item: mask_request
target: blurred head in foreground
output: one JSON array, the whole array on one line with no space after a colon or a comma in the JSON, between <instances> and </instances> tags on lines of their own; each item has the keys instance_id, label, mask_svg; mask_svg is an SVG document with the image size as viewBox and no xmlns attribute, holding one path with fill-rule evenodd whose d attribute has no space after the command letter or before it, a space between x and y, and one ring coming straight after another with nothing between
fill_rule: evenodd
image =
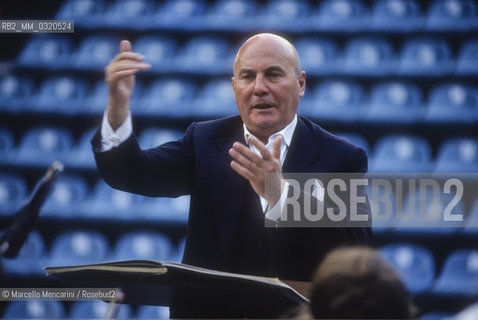
<instances>
[{"instance_id":1,"label":"blurred head in foreground","mask_svg":"<svg viewBox=\"0 0 478 320\"><path fill-rule=\"evenodd\" d=\"M414 317L414 305L404 284L389 264L382 258L378 252L370 248L360 247L349 247L335 250L328 254L318 268L314 277L311 298L311 311L314 318L329 319L335 318L358 319L409 319Z\"/></svg>"}]
</instances>

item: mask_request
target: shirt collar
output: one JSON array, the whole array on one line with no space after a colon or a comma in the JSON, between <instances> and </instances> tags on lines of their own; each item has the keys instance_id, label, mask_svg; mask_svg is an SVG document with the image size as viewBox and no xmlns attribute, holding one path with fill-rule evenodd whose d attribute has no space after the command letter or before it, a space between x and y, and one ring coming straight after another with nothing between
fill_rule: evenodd
<instances>
[{"instance_id":1,"label":"shirt collar","mask_svg":"<svg viewBox=\"0 0 478 320\"><path fill-rule=\"evenodd\" d=\"M297 124L297 114L296 114L293 119L288 125L278 132L273 134L269 137L268 142L269 142L275 139L278 135L282 135L283 139L283 141L289 148L292 138L293 134ZM244 134L244 138L247 144L248 144L248 136L251 135L253 136L249 131L244 123L243 122Z\"/></svg>"}]
</instances>

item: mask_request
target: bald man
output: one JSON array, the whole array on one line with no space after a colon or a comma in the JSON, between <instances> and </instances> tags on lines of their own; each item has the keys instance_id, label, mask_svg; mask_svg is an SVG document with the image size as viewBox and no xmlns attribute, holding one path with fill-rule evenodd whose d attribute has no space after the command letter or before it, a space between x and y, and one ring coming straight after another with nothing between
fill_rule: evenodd
<instances>
[{"instance_id":1,"label":"bald man","mask_svg":"<svg viewBox=\"0 0 478 320\"><path fill-rule=\"evenodd\" d=\"M300 68L298 55L293 45L282 37L271 34L258 34L247 40L240 48L235 59L232 89L240 116L233 116L211 121L192 123L180 140L166 143L149 150L141 150L133 133L131 121L130 100L136 73L150 68L142 55L133 52L130 42L123 40L120 45L120 52L106 68L106 78L109 88L109 103L100 129L92 142L99 172L107 183L117 189L149 196L174 197L190 194L191 198L187 237L183 263L219 270L287 279L310 281L314 270L324 255L333 248L345 244L367 244L370 240L370 228L279 228L283 205L282 198L287 197L290 187L281 176L283 172L319 173L326 172L366 172L368 158L363 150L332 135L306 118L297 116L298 103L305 93L306 75ZM276 228L265 228L271 220ZM271 186L266 189L266 176ZM368 203L363 209L369 213ZM212 314L201 314L208 318Z\"/></svg>"}]
</instances>

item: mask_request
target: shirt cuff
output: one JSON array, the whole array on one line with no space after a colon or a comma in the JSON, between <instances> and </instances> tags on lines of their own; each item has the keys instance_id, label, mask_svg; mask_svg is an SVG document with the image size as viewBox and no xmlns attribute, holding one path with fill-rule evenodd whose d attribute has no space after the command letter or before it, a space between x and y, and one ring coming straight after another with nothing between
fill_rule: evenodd
<instances>
[{"instance_id":1,"label":"shirt cuff","mask_svg":"<svg viewBox=\"0 0 478 320\"><path fill-rule=\"evenodd\" d=\"M118 146L130 137L133 131L132 126L132 122L131 113L129 112L125 120L117 130L113 130L108 120L107 111L105 111L103 117L101 129L101 152L109 151L113 148Z\"/></svg>"},{"instance_id":2,"label":"shirt cuff","mask_svg":"<svg viewBox=\"0 0 478 320\"><path fill-rule=\"evenodd\" d=\"M288 194L289 183L285 180L283 189L280 198L272 208L266 212L266 213L265 217L270 220L277 222L278 220L281 216L283 209L285 205Z\"/></svg>"}]
</instances>

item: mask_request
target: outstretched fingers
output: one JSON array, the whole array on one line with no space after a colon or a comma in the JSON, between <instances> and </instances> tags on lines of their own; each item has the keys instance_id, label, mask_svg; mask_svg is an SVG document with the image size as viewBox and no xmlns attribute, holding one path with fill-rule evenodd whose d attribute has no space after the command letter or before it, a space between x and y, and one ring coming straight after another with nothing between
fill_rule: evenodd
<instances>
[{"instance_id":1,"label":"outstretched fingers","mask_svg":"<svg viewBox=\"0 0 478 320\"><path fill-rule=\"evenodd\" d=\"M262 159L255 153L242 143L235 142L232 147L229 151L230 156L234 159L237 164L243 167L248 169L250 171L254 171L261 165Z\"/></svg>"}]
</instances>

